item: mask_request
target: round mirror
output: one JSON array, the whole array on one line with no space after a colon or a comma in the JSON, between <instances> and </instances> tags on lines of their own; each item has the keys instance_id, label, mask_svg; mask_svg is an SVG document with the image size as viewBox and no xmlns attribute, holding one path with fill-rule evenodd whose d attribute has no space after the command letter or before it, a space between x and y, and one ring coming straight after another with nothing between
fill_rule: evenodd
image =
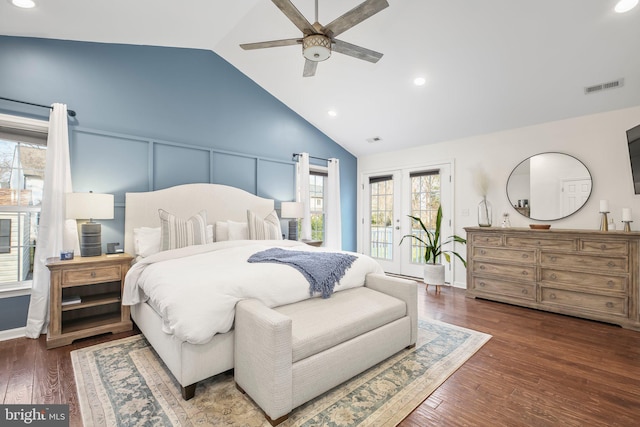
<instances>
[{"instance_id":1,"label":"round mirror","mask_svg":"<svg viewBox=\"0 0 640 427\"><path fill-rule=\"evenodd\" d=\"M586 202L591 194L592 184L591 174L584 164L570 155L550 152L534 155L523 161L511 172L507 184L507 196L511 204L518 212L527 217L536 220L556 220L564 218L578 211Z\"/></svg>"}]
</instances>

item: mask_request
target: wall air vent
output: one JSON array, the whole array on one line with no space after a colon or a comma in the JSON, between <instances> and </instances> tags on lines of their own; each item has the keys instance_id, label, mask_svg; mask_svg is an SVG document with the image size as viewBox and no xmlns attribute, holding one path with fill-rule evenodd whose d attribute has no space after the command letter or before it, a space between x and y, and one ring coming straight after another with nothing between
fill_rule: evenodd
<instances>
[{"instance_id":1,"label":"wall air vent","mask_svg":"<svg viewBox=\"0 0 640 427\"><path fill-rule=\"evenodd\" d=\"M366 141L370 143L374 143L381 142L382 140L382 138L377 136L375 137L374 137L366 139Z\"/></svg>"},{"instance_id":2,"label":"wall air vent","mask_svg":"<svg viewBox=\"0 0 640 427\"><path fill-rule=\"evenodd\" d=\"M622 87L624 84L624 79L622 78L620 79L587 87L584 88L585 94L589 94L600 91Z\"/></svg>"}]
</instances>

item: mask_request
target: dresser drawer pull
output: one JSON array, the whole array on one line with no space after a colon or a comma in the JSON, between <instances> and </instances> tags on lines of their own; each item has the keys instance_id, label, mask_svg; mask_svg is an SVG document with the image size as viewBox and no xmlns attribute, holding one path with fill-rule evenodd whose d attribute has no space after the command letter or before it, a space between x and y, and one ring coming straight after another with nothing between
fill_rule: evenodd
<instances>
[{"instance_id":1,"label":"dresser drawer pull","mask_svg":"<svg viewBox=\"0 0 640 427\"><path fill-rule=\"evenodd\" d=\"M607 285L609 288L613 288L614 286L614 282L611 280L610 279L607 283Z\"/></svg>"},{"instance_id":2,"label":"dresser drawer pull","mask_svg":"<svg viewBox=\"0 0 640 427\"><path fill-rule=\"evenodd\" d=\"M555 280L557 279L557 275L554 273L550 275L551 279Z\"/></svg>"},{"instance_id":3,"label":"dresser drawer pull","mask_svg":"<svg viewBox=\"0 0 640 427\"><path fill-rule=\"evenodd\" d=\"M525 276L529 275L528 274L528 272L526 271L522 271L522 273L521 274Z\"/></svg>"},{"instance_id":4,"label":"dresser drawer pull","mask_svg":"<svg viewBox=\"0 0 640 427\"><path fill-rule=\"evenodd\" d=\"M525 259L526 259L530 256L529 255L525 253L526 254L522 254L522 258Z\"/></svg>"},{"instance_id":5,"label":"dresser drawer pull","mask_svg":"<svg viewBox=\"0 0 640 427\"><path fill-rule=\"evenodd\" d=\"M612 261L610 261L607 265L607 266L613 268L611 267L615 267L615 263Z\"/></svg>"},{"instance_id":6,"label":"dresser drawer pull","mask_svg":"<svg viewBox=\"0 0 640 427\"><path fill-rule=\"evenodd\" d=\"M526 295L528 294L528 290L526 289L522 289L522 294Z\"/></svg>"},{"instance_id":7,"label":"dresser drawer pull","mask_svg":"<svg viewBox=\"0 0 640 427\"><path fill-rule=\"evenodd\" d=\"M481 250L480 252L483 256L484 254L485 256L486 252L485 250Z\"/></svg>"},{"instance_id":8,"label":"dresser drawer pull","mask_svg":"<svg viewBox=\"0 0 640 427\"><path fill-rule=\"evenodd\" d=\"M607 248L606 244L603 244L600 246L601 250L605 250Z\"/></svg>"},{"instance_id":9,"label":"dresser drawer pull","mask_svg":"<svg viewBox=\"0 0 640 427\"><path fill-rule=\"evenodd\" d=\"M553 256L551 258L550 256L550 260L553 262L556 262L557 258L558 257Z\"/></svg>"},{"instance_id":10,"label":"dresser drawer pull","mask_svg":"<svg viewBox=\"0 0 640 427\"><path fill-rule=\"evenodd\" d=\"M613 308L614 306L613 302L607 302L606 305L607 308Z\"/></svg>"},{"instance_id":11,"label":"dresser drawer pull","mask_svg":"<svg viewBox=\"0 0 640 427\"><path fill-rule=\"evenodd\" d=\"M485 285L485 282L479 282L479 286L482 287L486 286Z\"/></svg>"},{"instance_id":12,"label":"dresser drawer pull","mask_svg":"<svg viewBox=\"0 0 640 427\"><path fill-rule=\"evenodd\" d=\"M480 267L478 267L482 270L485 270L485 266L484 265L480 265Z\"/></svg>"},{"instance_id":13,"label":"dresser drawer pull","mask_svg":"<svg viewBox=\"0 0 640 427\"><path fill-rule=\"evenodd\" d=\"M91 272L91 277L94 278L96 277L96 272L94 271Z\"/></svg>"},{"instance_id":14,"label":"dresser drawer pull","mask_svg":"<svg viewBox=\"0 0 640 427\"><path fill-rule=\"evenodd\" d=\"M552 292L549 296L551 300L552 298L552 300L556 299L556 295L553 293Z\"/></svg>"}]
</instances>

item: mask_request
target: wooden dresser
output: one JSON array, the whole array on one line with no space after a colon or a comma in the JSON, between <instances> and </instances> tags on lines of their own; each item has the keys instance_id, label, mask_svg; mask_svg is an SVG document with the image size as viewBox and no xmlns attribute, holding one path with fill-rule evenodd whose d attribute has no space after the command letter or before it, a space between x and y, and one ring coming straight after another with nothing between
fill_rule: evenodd
<instances>
[{"instance_id":1,"label":"wooden dresser","mask_svg":"<svg viewBox=\"0 0 640 427\"><path fill-rule=\"evenodd\" d=\"M616 231L605 232L590 230L533 230L526 228L468 227L467 232L467 296L494 300L532 308L612 323L631 329L640 330L640 303L639 268L640 233Z\"/></svg>"}]
</instances>

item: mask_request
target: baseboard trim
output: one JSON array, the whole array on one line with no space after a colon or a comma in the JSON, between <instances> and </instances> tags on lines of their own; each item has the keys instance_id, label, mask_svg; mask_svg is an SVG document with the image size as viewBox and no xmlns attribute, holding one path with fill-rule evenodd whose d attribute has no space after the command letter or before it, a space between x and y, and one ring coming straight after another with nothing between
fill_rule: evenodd
<instances>
[{"instance_id":1,"label":"baseboard trim","mask_svg":"<svg viewBox=\"0 0 640 427\"><path fill-rule=\"evenodd\" d=\"M4 341L13 339L26 337L26 327L20 327L22 328L18 328L0 331L0 341Z\"/></svg>"}]
</instances>

